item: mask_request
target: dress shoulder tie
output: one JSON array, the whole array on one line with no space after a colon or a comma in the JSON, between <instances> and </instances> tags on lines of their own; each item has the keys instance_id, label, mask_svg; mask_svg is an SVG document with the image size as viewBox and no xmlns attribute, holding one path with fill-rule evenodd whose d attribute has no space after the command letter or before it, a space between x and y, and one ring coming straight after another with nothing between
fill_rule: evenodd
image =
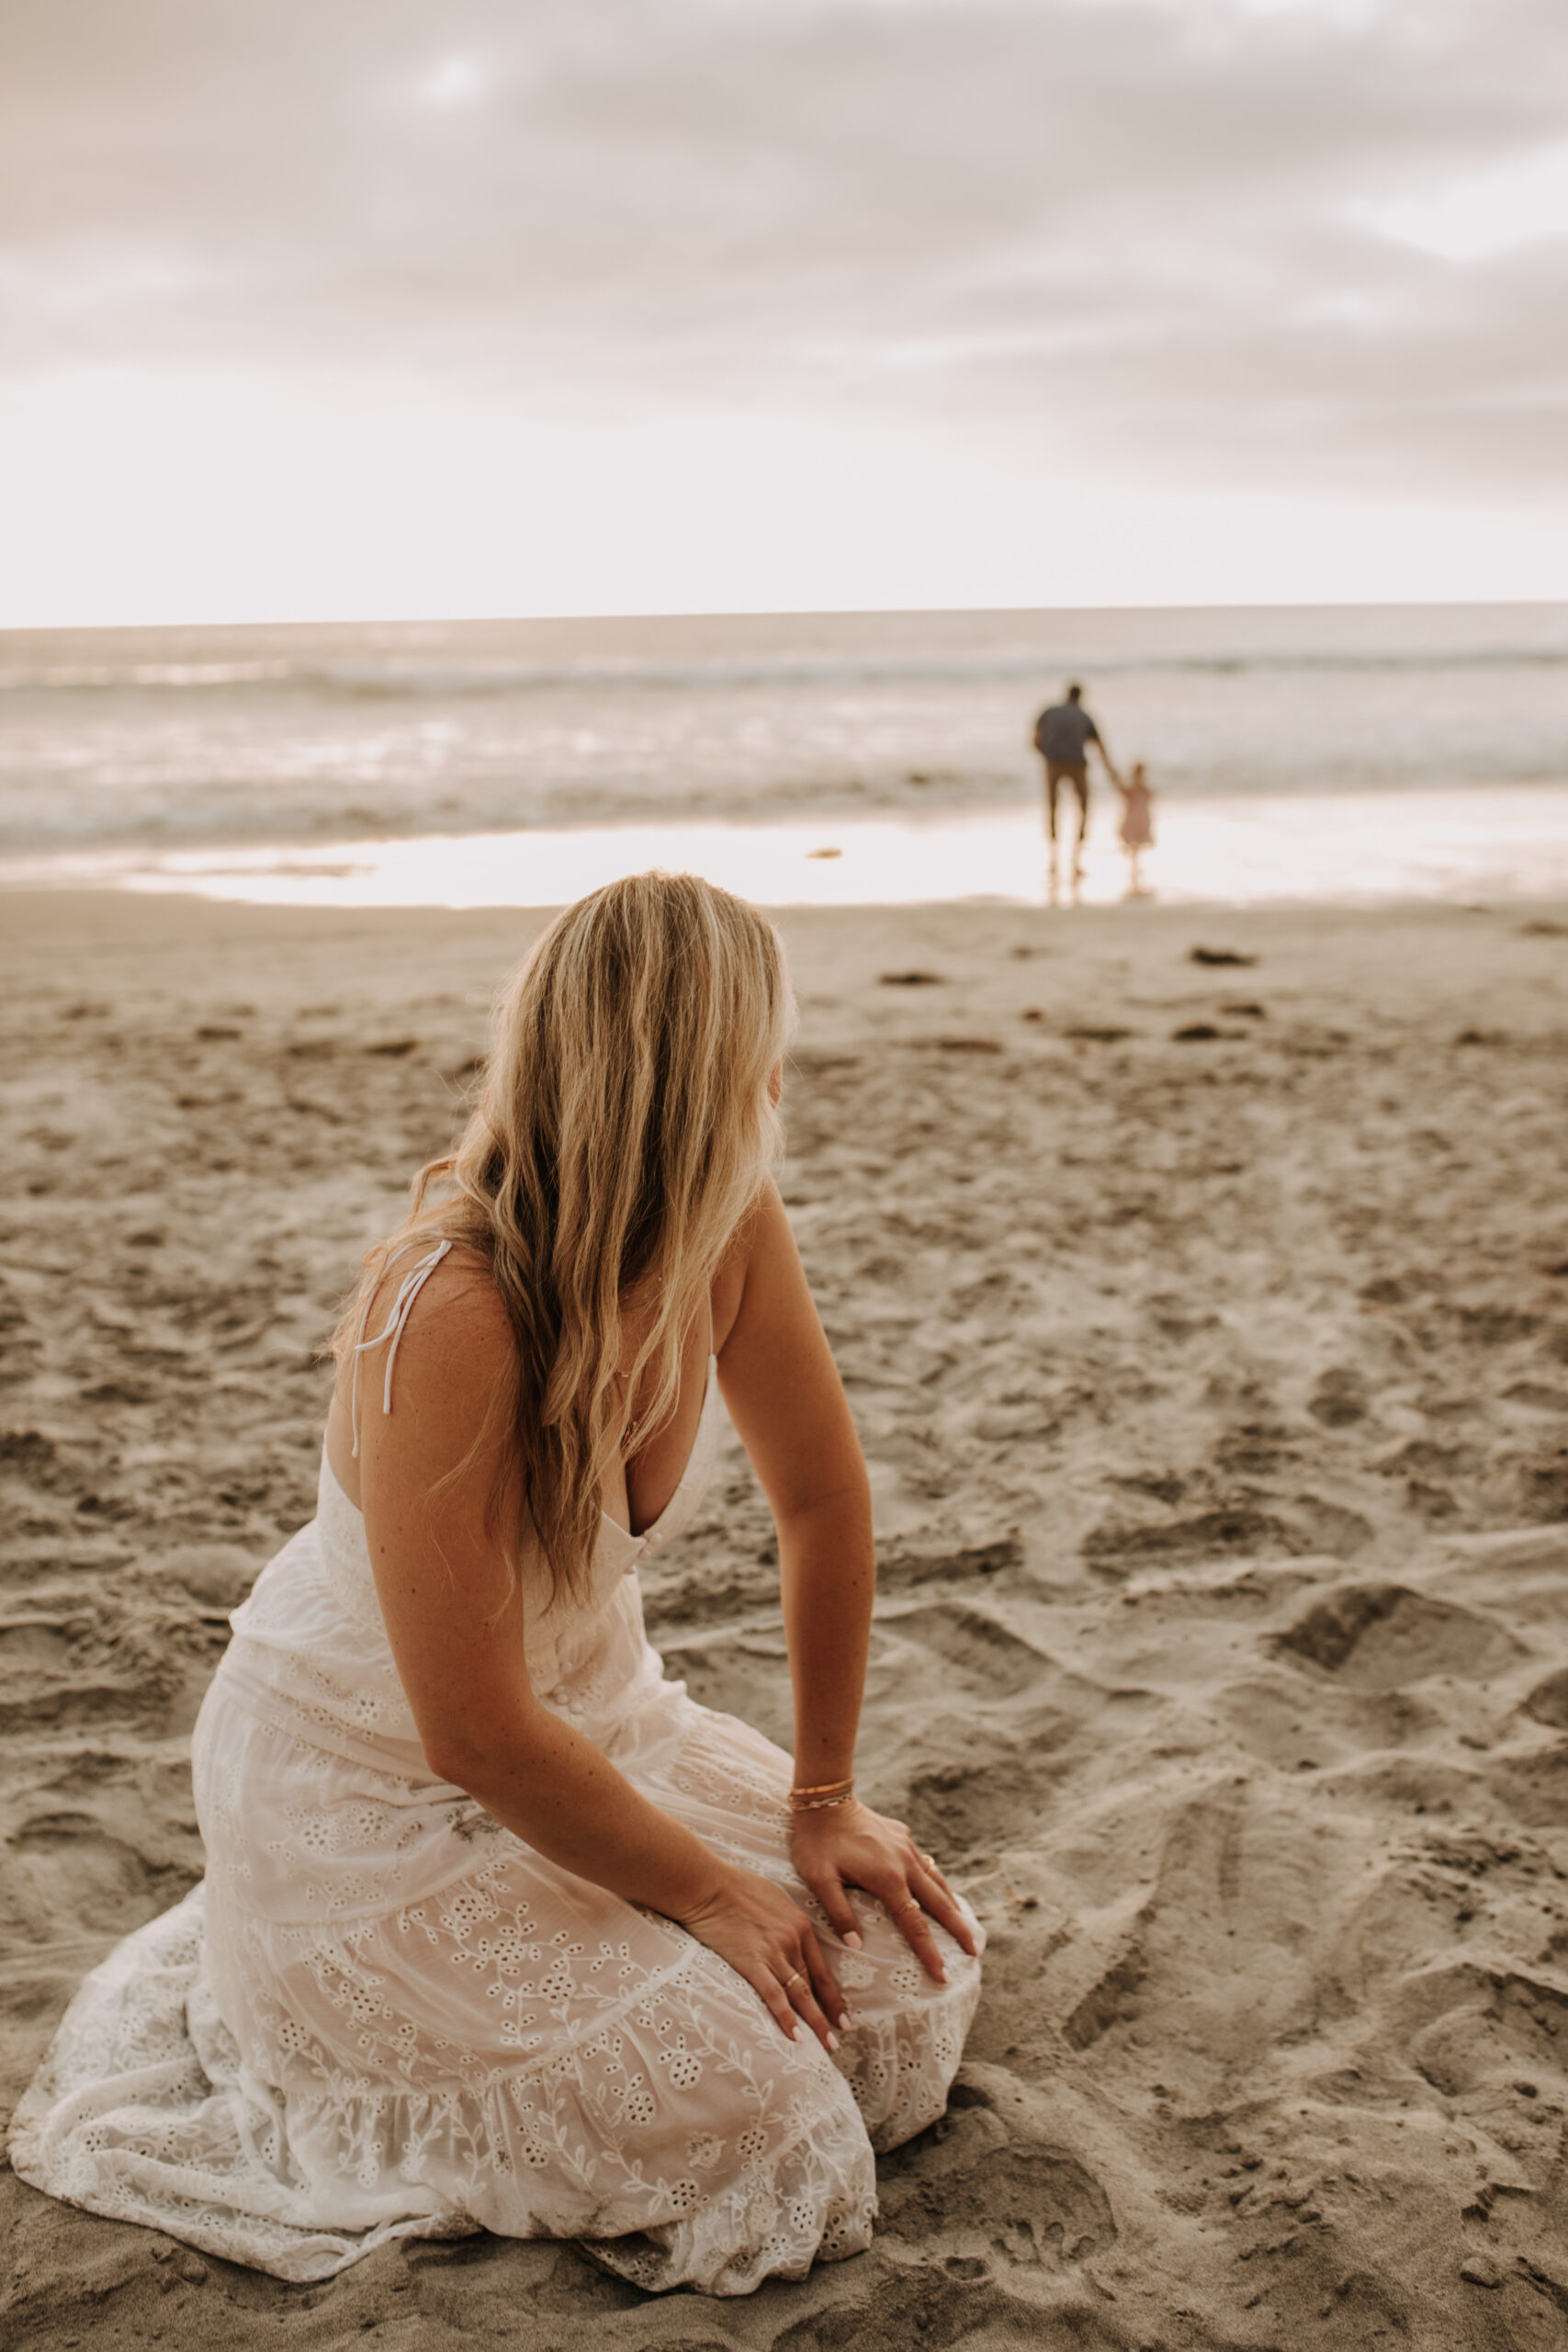
<instances>
[{"instance_id":1,"label":"dress shoulder tie","mask_svg":"<svg viewBox=\"0 0 1568 2352\"><path fill-rule=\"evenodd\" d=\"M403 1277L384 1328L371 1338L365 1335L374 1293L367 1297L354 1350L354 1363L351 1380L351 1408L352 1458L357 1459L359 1452L359 1430L357 1411L357 1389L360 1357L389 1340L383 1384L383 1415L390 1415L393 1374L398 1348L420 1290L455 1245L444 1237L429 1251L412 1265ZM413 1245L407 1242L389 1254L388 1265L405 1249Z\"/></svg>"}]
</instances>

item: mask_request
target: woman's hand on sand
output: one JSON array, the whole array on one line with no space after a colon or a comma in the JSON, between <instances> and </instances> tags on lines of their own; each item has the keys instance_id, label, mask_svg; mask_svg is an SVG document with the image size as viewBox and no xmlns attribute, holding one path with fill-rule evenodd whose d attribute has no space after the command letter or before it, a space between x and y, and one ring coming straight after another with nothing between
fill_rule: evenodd
<instances>
[{"instance_id":1,"label":"woman's hand on sand","mask_svg":"<svg viewBox=\"0 0 1568 2352\"><path fill-rule=\"evenodd\" d=\"M823 1907L835 1932L853 1950L863 1941L845 1888L856 1886L883 1903L929 1974L941 1984L947 1974L930 1928L937 1921L970 1956L976 1951L976 1939L934 1858L920 1853L907 1827L852 1800L849 1804L795 1815L792 1855L798 1871Z\"/></svg>"},{"instance_id":2,"label":"woman's hand on sand","mask_svg":"<svg viewBox=\"0 0 1568 2352\"><path fill-rule=\"evenodd\" d=\"M689 1931L725 1960L755 1988L789 2039L796 2039L803 2021L829 2052L839 2047L835 2028L848 2024L847 2003L821 1951L811 1918L780 1888L766 1878L741 1869L727 1869L716 1891L695 1907L678 1916Z\"/></svg>"}]
</instances>

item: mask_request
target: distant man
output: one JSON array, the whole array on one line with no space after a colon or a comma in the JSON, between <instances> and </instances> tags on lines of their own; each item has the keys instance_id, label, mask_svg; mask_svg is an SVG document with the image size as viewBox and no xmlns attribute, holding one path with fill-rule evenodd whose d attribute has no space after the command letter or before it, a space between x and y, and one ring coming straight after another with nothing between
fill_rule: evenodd
<instances>
[{"instance_id":1,"label":"distant man","mask_svg":"<svg viewBox=\"0 0 1568 2352\"><path fill-rule=\"evenodd\" d=\"M1064 784L1070 786L1077 801L1077 827L1073 866L1074 880L1081 879L1083 849L1088 827L1089 797L1088 754L1090 744L1096 749L1109 778L1114 783L1116 775L1094 720L1082 707L1082 687L1074 682L1066 686L1065 699L1043 709L1034 725L1033 742L1044 763L1046 814L1052 870L1056 865L1058 791Z\"/></svg>"}]
</instances>

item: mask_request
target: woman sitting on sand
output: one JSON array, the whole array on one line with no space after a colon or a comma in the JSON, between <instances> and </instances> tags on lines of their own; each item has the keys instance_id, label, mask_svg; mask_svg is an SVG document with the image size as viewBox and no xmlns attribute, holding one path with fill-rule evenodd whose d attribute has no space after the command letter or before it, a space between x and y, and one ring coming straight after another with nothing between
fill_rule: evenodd
<instances>
[{"instance_id":1,"label":"woman sitting on sand","mask_svg":"<svg viewBox=\"0 0 1568 2352\"><path fill-rule=\"evenodd\" d=\"M134 1934L83 1985L15 2122L15 2169L39 2188L293 2279L325 2278L393 2235L571 2236L637 2286L739 2293L866 2246L875 2206L873 2150L896 2146L942 2112L979 1991L977 1926L904 1828L858 1802L851 1781L874 1573L866 1472L770 1168L791 1001L777 935L751 908L696 879L648 875L605 888L556 920L510 984L480 1102L455 1154L423 1170L404 1226L374 1250L342 1329L314 1520L267 1566L244 1607L197 1724L192 1764L209 1876L176 1909ZM719 1389L773 1509L795 1701L795 1756L688 1699L646 1641L637 1570L693 1520L715 1461Z\"/></svg>"}]
</instances>

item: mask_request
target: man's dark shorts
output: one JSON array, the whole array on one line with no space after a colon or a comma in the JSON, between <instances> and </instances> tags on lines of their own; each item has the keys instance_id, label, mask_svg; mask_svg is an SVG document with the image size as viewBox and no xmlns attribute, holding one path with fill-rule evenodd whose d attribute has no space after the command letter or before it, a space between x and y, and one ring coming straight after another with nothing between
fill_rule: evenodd
<instances>
[{"instance_id":1,"label":"man's dark shorts","mask_svg":"<svg viewBox=\"0 0 1568 2352\"><path fill-rule=\"evenodd\" d=\"M1046 761L1045 776L1048 802L1054 813L1059 786L1069 785L1077 797L1081 809L1087 812L1089 792L1087 763L1070 764Z\"/></svg>"}]
</instances>

